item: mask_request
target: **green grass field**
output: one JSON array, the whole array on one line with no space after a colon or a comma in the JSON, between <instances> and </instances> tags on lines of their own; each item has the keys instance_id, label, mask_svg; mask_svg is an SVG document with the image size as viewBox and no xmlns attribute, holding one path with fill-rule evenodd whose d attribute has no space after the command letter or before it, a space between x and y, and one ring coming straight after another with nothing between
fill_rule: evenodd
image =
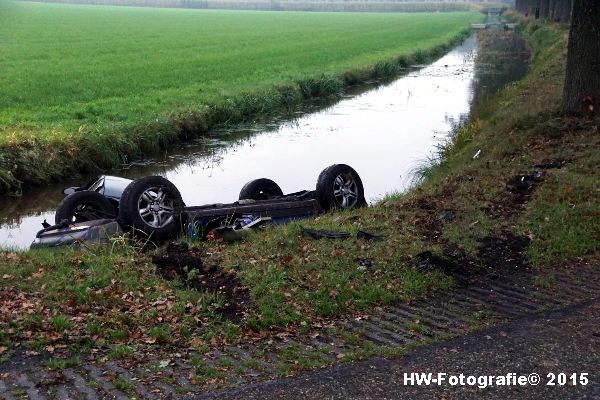
<instances>
[{"instance_id":1,"label":"green grass field","mask_svg":"<svg viewBox=\"0 0 600 400\"><path fill-rule=\"evenodd\" d=\"M293 84L326 74L338 77L346 71L358 71L376 63L423 50L431 50L449 42L471 22L481 20L484 15L475 13L403 14L363 13L298 13L161 9L32 3L4 1L0 3L0 138L0 153L32 141L64 160L66 166L77 167L68 158L84 157L105 168L117 163L125 155L138 155L153 149L130 136L143 136L154 142L165 141L164 137L150 132L169 130L175 116L189 112L202 113L208 108L249 93L255 94L248 101L258 103L271 93L272 88ZM28 164L36 165L35 155L25 154L25 159L9 159L10 163L22 166L11 172L25 182L44 181L73 171L51 172L49 177L27 169ZM196 130L220 122L245 118L229 118L227 111L194 125ZM245 116L267 112L270 105L280 105L283 95L258 107L249 106ZM102 156L86 151L86 147L101 143L109 154ZM298 91L293 87L284 93L293 103ZM97 142L98 135L112 139ZM79 165L80 169L89 169L90 165Z\"/></svg>"}]
</instances>

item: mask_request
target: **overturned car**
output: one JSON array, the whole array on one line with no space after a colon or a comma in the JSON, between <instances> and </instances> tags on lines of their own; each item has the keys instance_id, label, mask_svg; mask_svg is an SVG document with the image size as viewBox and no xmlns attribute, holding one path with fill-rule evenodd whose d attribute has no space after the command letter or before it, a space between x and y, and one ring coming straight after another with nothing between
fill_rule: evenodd
<instances>
[{"instance_id":1,"label":"overturned car","mask_svg":"<svg viewBox=\"0 0 600 400\"><path fill-rule=\"evenodd\" d=\"M69 245L88 240L95 240L102 236L102 229L108 229L106 234L115 234L121 229L159 242L183 233L189 236L204 239L215 236L232 237L239 231L259 226L265 223L278 224L323 213L332 209L350 209L366 205L362 181L354 168L344 164L333 164L319 174L315 190L305 190L284 195L280 187L272 180L265 178L256 179L249 182L241 189L238 200L232 203L186 206L177 187L165 178L158 176L150 176L132 180L111 176L102 176L81 187L72 187L64 190L65 197L58 205L55 216L55 225L47 225L37 234L31 248Z\"/></svg>"}]
</instances>

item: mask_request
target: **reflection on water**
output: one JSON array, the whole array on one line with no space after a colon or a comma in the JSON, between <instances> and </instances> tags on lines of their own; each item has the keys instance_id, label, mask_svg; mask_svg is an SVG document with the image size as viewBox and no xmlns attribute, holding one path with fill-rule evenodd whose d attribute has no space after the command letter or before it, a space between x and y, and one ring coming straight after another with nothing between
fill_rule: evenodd
<instances>
[{"instance_id":1,"label":"reflection on water","mask_svg":"<svg viewBox=\"0 0 600 400\"><path fill-rule=\"evenodd\" d=\"M486 106L485 101L507 83L517 80L526 73L530 54L524 39L510 31L488 30L479 32L478 37L481 48L478 52L475 65L475 78L473 82L473 91L474 97L471 112L478 115L485 112L480 106Z\"/></svg>"},{"instance_id":2,"label":"reflection on water","mask_svg":"<svg viewBox=\"0 0 600 400\"><path fill-rule=\"evenodd\" d=\"M347 163L358 171L364 182L367 200L373 201L391 192L406 189L407 175L417 162L427 156L440 135L445 135L453 121L468 113L471 96L470 82L473 78L476 43L474 39L470 39L438 61L393 82L343 100L330 107L303 116L291 122L283 122L274 129L262 131L223 147L220 143L203 143L200 147L190 146L174 155L168 155L158 162L168 167L132 168L127 172L132 176L160 173L171 180L180 190L187 204L197 204L235 200L243 184L252 179L266 177L273 179L287 192L314 187L319 171L334 163Z\"/></svg>"},{"instance_id":3,"label":"reflection on water","mask_svg":"<svg viewBox=\"0 0 600 400\"><path fill-rule=\"evenodd\" d=\"M131 178L155 174L163 175L176 184L188 206L217 202L230 202L236 199L242 186L249 180L264 177L275 180L285 192L314 188L319 171L334 163L346 163L355 168L363 180L366 198L372 202L388 193L405 190L410 182L410 171L431 153L436 143L445 137L453 126L468 114L474 91L475 63L477 44L475 38L471 38L437 61L389 83L372 88L367 88L334 104L300 116L292 121L282 121L268 126L252 127L228 133L226 139L206 139L171 149L160 157L131 165L113 174ZM30 193L20 199L13 199L0 206L0 215L4 215L0 229L0 243L21 247L28 246L44 218L53 221L53 210L61 199L60 188L54 187L47 190Z\"/></svg>"}]
</instances>

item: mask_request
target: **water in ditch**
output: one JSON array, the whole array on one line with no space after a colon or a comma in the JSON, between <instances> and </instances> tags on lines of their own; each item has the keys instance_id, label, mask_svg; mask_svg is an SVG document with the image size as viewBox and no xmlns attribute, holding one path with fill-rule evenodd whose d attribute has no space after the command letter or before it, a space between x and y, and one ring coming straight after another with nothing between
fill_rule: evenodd
<instances>
[{"instance_id":1,"label":"water in ditch","mask_svg":"<svg viewBox=\"0 0 600 400\"><path fill-rule=\"evenodd\" d=\"M345 163L355 168L363 180L367 201L374 202L388 194L405 190L411 184L411 172L432 154L440 140L444 140L455 125L467 117L477 97L485 97L489 85L476 68L477 40L473 36L433 63L412 70L408 74L390 82L364 86L332 105L303 112L295 118L264 125L240 128L234 131L218 132L220 139L204 139L173 148L159 157L129 165L110 174L131 178L149 175L163 175L177 185L187 205L231 202L237 199L241 187L249 180L265 177L275 180L286 193L314 188L320 171L333 163ZM22 198L11 198L0 201L0 246L20 249L27 248L44 220L53 223L55 207L62 198L61 189L66 186L85 183L85 179L76 182L66 182L26 193ZM509 81L517 76L498 77L494 71L494 81Z\"/></svg>"}]
</instances>

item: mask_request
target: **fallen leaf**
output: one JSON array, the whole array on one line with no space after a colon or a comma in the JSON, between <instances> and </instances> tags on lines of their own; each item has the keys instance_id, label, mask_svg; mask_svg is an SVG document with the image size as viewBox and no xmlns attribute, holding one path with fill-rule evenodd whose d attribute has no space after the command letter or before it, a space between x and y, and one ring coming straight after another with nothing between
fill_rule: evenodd
<instances>
[{"instance_id":1,"label":"fallen leaf","mask_svg":"<svg viewBox=\"0 0 600 400\"><path fill-rule=\"evenodd\" d=\"M62 336L58 334L50 334L49 336L48 334L48 339L49 339L54 342L55 341L61 340Z\"/></svg>"},{"instance_id":2,"label":"fallen leaf","mask_svg":"<svg viewBox=\"0 0 600 400\"><path fill-rule=\"evenodd\" d=\"M343 255L346 253L342 250L336 250L338 249L334 250L329 254L333 257L338 257Z\"/></svg>"},{"instance_id":3,"label":"fallen leaf","mask_svg":"<svg viewBox=\"0 0 600 400\"><path fill-rule=\"evenodd\" d=\"M8 259L16 261L20 260L19 259L19 257L16 253L12 252L14 253L9 253L5 254L5 258Z\"/></svg>"},{"instance_id":4,"label":"fallen leaf","mask_svg":"<svg viewBox=\"0 0 600 400\"><path fill-rule=\"evenodd\" d=\"M45 273L45 271L41 268L39 269L30 276L34 278L36 278L37 279L42 277Z\"/></svg>"},{"instance_id":5,"label":"fallen leaf","mask_svg":"<svg viewBox=\"0 0 600 400\"><path fill-rule=\"evenodd\" d=\"M280 258L280 263L284 265L290 264L288 263L291 262L293 258L293 256L288 255Z\"/></svg>"}]
</instances>

